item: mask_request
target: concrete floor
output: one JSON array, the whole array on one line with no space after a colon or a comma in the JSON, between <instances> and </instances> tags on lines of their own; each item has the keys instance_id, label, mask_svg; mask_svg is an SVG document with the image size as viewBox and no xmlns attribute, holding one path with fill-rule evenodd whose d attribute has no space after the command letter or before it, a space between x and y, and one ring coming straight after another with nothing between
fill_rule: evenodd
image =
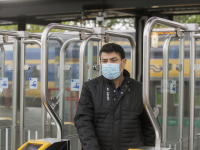
<instances>
[{"instance_id":1,"label":"concrete floor","mask_svg":"<svg viewBox=\"0 0 200 150\"><path fill-rule=\"evenodd\" d=\"M24 119L25 123L25 139L28 140L27 135L28 137L28 130L30 130L30 139L36 139L35 136L36 130L38 135L37 137L38 139L42 138L42 131L41 108L31 107L27 107L25 110L25 115ZM0 109L0 128L1 132L0 139L0 150L4 150L5 149L6 137L6 127L8 130L8 141L9 150L10 150L11 140L11 130L12 120L9 119L12 119L12 110L11 108L7 108L3 106L1 106ZM19 126L15 128L17 128L17 137L16 141L19 145ZM19 116L19 112L18 111L17 116L18 126L19 124L20 119Z\"/></svg>"}]
</instances>

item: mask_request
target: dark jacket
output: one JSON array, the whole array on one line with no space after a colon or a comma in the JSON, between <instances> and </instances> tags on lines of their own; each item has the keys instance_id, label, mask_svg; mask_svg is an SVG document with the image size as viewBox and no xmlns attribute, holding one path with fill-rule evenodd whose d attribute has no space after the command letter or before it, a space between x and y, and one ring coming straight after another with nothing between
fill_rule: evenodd
<instances>
[{"instance_id":1,"label":"dark jacket","mask_svg":"<svg viewBox=\"0 0 200 150\"><path fill-rule=\"evenodd\" d=\"M155 133L149 118L143 105L142 94L142 83L130 78L128 71L124 70L124 79L121 85L121 92L119 97L119 101L116 101L116 88L113 82L101 76L89 81L84 83L75 118L74 119L75 125L84 150L127 150L130 148L136 148L144 145L147 146L155 146Z\"/></svg>"}]
</instances>

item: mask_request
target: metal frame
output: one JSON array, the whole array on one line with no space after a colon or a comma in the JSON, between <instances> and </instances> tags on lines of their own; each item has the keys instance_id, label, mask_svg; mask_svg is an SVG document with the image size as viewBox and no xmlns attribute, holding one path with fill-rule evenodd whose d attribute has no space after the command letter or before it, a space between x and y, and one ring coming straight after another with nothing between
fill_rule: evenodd
<instances>
[{"instance_id":1,"label":"metal frame","mask_svg":"<svg viewBox=\"0 0 200 150\"><path fill-rule=\"evenodd\" d=\"M115 36L119 37L126 38L130 41L132 50L131 53L132 51L131 57L132 61L131 63L133 64L131 72L132 77L135 78L135 53L135 44L133 39L132 36L131 36L127 34L121 34L109 31L105 32L104 30L100 29L94 30L91 28L84 28L80 27L72 26L57 24L49 24L44 30L42 34L41 41L41 51L42 49L41 56L41 82L43 83L41 86L41 98L45 107L54 121L57 127L57 139L60 140L61 140L62 136L62 122L57 116L53 110L48 102L48 98L47 95L48 95L47 91L48 85L47 80L48 74L47 76L48 71L48 67L47 48L47 44L48 34L51 29L57 29L70 30L74 31L75 30L81 32L94 33L92 34L100 35L100 37L90 37L87 39L81 44L80 57L79 71L82 72L84 71L84 66L83 68L84 62L84 58L85 58L84 54L85 48L87 44L90 40L97 41L99 42L99 46L97 47L101 48L102 44L101 37L102 39L102 33L105 34L112 35L110 36ZM81 73L79 77L80 81L78 82L80 82L79 87L82 87L84 75L82 74ZM79 95L80 97L81 90L79 90ZM63 114L61 112L60 113L63 117ZM78 148L81 149L81 147Z\"/></svg>"},{"instance_id":2,"label":"metal frame","mask_svg":"<svg viewBox=\"0 0 200 150\"><path fill-rule=\"evenodd\" d=\"M154 128L156 137L155 142L155 150L159 150L161 146L161 132L159 124L154 115L152 108L150 104L149 98L149 94L150 68L150 37L152 26L156 23L158 23L166 25L171 27L178 28L185 30L189 29L188 28L187 25L179 23L165 19L160 18L156 17L151 17L147 22L144 29L143 42L143 75L144 73L143 80L143 99L144 107L145 107Z\"/></svg>"},{"instance_id":3,"label":"metal frame","mask_svg":"<svg viewBox=\"0 0 200 150\"><path fill-rule=\"evenodd\" d=\"M18 90L18 86L19 88L18 81L18 72L19 66L18 59L19 61L18 56L18 50L19 52L18 45L18 39L16 38L14 38L14 42L13 59L13 89L12 106L12 110L13 108L12 114L13 118L12 119L12 150L16 150L16 134L17 130L16 132L17 120L17 103L18 93L19 95Z\"/></svg>"},{"instance_id":4,"label":"metal frame","mask_svg":"<svg viewBox=\"0 0 200 150\"><path fill-rule=\"evenodd\" d=\"M73 30L86 32L91 33L93 32L93 29L91 28L84 28L75 26L71 26L59 24L51 23L53 24L49 24L44 30L42 34L41 41L41 77L41 82L43 83L41 86L41 98L44 105L50 115L53 119L57 127L57 139L60 140L61 140L62 136L62 125L61 121L57 116L56 114L51 107L48 101L48 92L47 94L48 84L47 80L48 78L48 62L47 45L48 33L49 33L51 29L55 29L70 30L74 31Z\"/></svg>"},{"instance_id":5,"label":"metal frame","mask_svg":"<svg viewBox=\"0 0 200 150\"><path fill-rule=\"evenodd\" d=\"M196 47L195 45L196 39L200 39L200 34L195 34L195 32L191 32L190 35L191 39L190 46L190 92L189 90L190 94L190 122L189 139L189 150L193 150L194 148L194 120L195 122L194 118L195 104L195 59Z\"/></svg>"},{"instance_id":6,"label":"metal frame","mask_svg":"<svg viewBox=\"0 0 200 150\"><path fill-rule=\"evenodd\" d=\"M167 124L168 106L168 87L169 81L168 83L169 75L169 48L171 40L171 39L177 37L174 35L169 35L166 39L164 43L163 50L163 93L162 98L163 96L162 104L163 108L162 106L162 116L163 114L162 121L162 144L165 145L167 141ZM184 89L184 35L182 35L178 38L180 39L179 59L179 64L177 65L181 65L181 67L179 75L179 89L180 87L179 94L179 106L180 104L179 115L179 137L180 141L181 141L183 134L183 115ZM179 145L179 149L182 150L182 142L180 142Z\"/></svg>"},{"instance_id":7,"label":"metal frame","mask_svg":"<svg viewBox=\"0 0 200 150\"><path fill-rule=\"evenodd\" d=\"M33 40L29 39L21 38L21 60L20 64L21 62L20 78L20 84L21 82L20 87L20 145L23 145L24 141L24 108L25 92L25 81L24 83L25 77L25 72L24 68L25 64L25 50L26 44L36 44L40 46L38 47L41 47L41 43L37 40ZM46 125L42 125L42 129L43 135L45 131L44 128L44 126ZM43 124L45 123L45 122L43 117L42 116Z\"/></svg>"},{"instance_id":8,"label":"metal frame","mask_svg":"<svg viewBox=\"0 0 200 150\"><path fill-rule=\"evenodd\" d=\"M61 119L62 125L64 128L64 116L63 109L64 111L64 107L63 103L64 105L65 93L65 88L64 84L65 85L64 75L65 57L65 51L67 46L72 42L77 42L82 41L78 38L72 38L74 39L67 40L62 46L60 52L60 75L59 82L60 92L59 107L59 115Z\"/></svg>"},{"instance_id":9,"label":"metal frame","mask_svg":"<svg viewBox=\"0 0 200 150\"><path fill-rule=\"evenodd\" d=\"M185 53L184 49L185 39L184 35L182 36L181 34L180 41L179 48L180 46L179 53L179 64L182 64L181 70L179 70L179 108L180 106L179 111L179 142L180 140L179 146L179 150L182 150L183 145L181 144L183 144L181 139L183 139L183 120L184 116L183 112L184 106L184 68L185 64L184 63L185 57Z\"/></svg>"},{"instance_id":10,"label":"metal frame","mask_svg":"<svg viewBox=\"0 0 200 150\"><path fill-rule=\"evenodd\" d=\"M89 41L97 41L97 42L101 41L101 37L89 37L89 38L83 41L80 48L79 61L79 74L80 72L79 77L79 83L80 81L79 85L80 89L79 87L79 98L81 94L81 93L84 80L84 76L85 64L85 53L86 47Z\"/></svg>"}]
</instances>

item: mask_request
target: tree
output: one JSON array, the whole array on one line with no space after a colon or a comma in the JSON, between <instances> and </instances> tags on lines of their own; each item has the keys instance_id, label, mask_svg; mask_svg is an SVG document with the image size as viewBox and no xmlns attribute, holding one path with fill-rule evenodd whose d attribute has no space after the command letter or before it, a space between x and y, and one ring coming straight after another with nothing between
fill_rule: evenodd
<instances>
[{"instance_id":1,"label":"tree","mask_svg":"<svg viewBox=\"0 0 200 150\"><path fill-rule=\"evenodd\" d=\"M1 27L0 25L0 30L13 30L17 31L18 27L18 25L2 25Z\"/></svg>"},{"instance_id":2,"label":"tree","mask_svg":"<svg viewBox=\"0 0 200 150\"><path fill-rule=\"evenodd\" d=\"M174 16L173 20L181 23L196 23L200 24L200 15L182 15L180 16Z\"/></svg>"}]
</instances>

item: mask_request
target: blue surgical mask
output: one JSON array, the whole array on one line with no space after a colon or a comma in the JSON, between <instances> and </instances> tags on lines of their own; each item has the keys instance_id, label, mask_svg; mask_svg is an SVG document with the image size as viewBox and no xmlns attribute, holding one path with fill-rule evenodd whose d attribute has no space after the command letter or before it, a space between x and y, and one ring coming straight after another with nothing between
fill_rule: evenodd
<instances>
[{"instance_id":1,"label":"blue surgical mask","mask_svg":"<svg viewBox=\"0 0 200 150\"><path fill-rule=\"evenodd\" d=\"M102 64L102 73L104 77L110 80L117 79L115 78L119 77L123 69L120 71L120 65L122 61L118 64L119 63L112 63Z\"/></svg>"}]
</instances>

